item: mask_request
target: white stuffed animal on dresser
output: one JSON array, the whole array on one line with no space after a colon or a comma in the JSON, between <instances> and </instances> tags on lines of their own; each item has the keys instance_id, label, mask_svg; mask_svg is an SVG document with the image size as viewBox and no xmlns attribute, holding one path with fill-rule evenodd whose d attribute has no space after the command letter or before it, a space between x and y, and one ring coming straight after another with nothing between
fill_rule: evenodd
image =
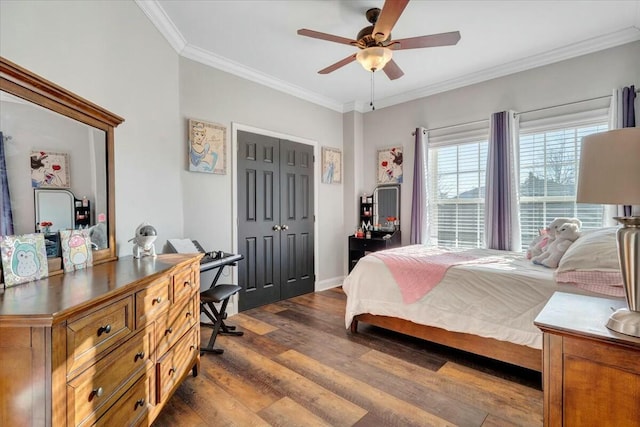
<instances>
[{"instance_id":1,"label":"white stuffed animal on dresser","mask_svg":"<svg viewBox=\"0 0 640 427\"><path fill-rule=\"evenodd\" d=\"M541 255L537 257L532 261L536 264L540 264L549 268L556 268L564 254L574 241L580 237L580 233L578 225L574 223L565 223L557 229L555 238Z\"/></svg>"}]
</instances>

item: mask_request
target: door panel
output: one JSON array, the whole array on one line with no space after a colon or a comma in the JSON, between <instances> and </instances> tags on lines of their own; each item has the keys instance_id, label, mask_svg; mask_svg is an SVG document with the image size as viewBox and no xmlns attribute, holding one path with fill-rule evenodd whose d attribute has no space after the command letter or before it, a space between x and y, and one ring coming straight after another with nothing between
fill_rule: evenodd
<instances>
[{"instance_id":1,"label":"door panel","mask_svg":"<svg viewBox=\"0 0 640 427\"><path fill-rule=\"evenodd\" d=\"M238 137L238 249L245 259L239 263L239 285L243 287L239 300L239 311L314 291L313 212L313 146L240 131Z\"/></svg>"},{"instance_id":2,"label":"door panel","mask_svg":"<svg viewBox=\"0 0 640 427\"><path fill-rule=\"evenodd\" d=\"M239 299L239 311L280 300L280 234L273 228L280 223L275 211L279 208L279 184L275 181L279 174L279 141L274 138L238 131L238 251L246 258L238 263L239 285L243 287Z\"/></svg>"},{"instance_id":3,"label":"door panel","mask_svg":"<svg viewBox=\"0 0 640 427\"><path fill-rule=\"evenodd\" d=\"M283 270L286 274L286 280L282 281L281 298L285 299L314 291L313 256L313 229L314 225L313 210L313 147L289 141L281 140L280 148L287 161L281 165L281 194L287 195L281 198L281 212L285 213L282 225L288 226L282 235Z\"/></svg>"}]
</instances>

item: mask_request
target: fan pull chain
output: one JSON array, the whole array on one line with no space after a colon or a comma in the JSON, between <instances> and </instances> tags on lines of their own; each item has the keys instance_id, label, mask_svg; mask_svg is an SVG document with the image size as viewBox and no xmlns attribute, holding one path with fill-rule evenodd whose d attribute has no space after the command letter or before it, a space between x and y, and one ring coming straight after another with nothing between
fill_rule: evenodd
<instances>
[{"instance_id":1,"label":"fan pull chain","mask_svg":"<svg viewBox=\"0 0 640 427\"><path fill-rule=\"evenodd\" d=\"M375 88L374 81L374 77L375 69L373 69L371 73L371 97L370 106L372 107L372 111L375 111L374 100L374 92Z\"/></svg>"}]
</instances>

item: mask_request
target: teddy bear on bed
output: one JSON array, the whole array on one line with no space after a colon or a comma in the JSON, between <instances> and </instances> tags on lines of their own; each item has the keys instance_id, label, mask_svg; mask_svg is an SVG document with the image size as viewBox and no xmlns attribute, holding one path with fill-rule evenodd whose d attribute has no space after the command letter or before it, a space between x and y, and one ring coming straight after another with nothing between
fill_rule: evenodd
<instances>
[{"instance_id":1,"label":"teddy bear on bed","mask_svg":"<svg viewBox=\"0 0 640 427\"><path fill-rule=\"evenodd\" d=\"M556 230L555 239L550 243L545 251L539 256L534 259L534 263L542 265L549 268L557 268L561 258L574 241L578 239L581 234L578 226L574 223L565 223Z\"/></svg>"},{"instance_id":2,"label":"teddy bear on bed","mask_svg":"<svg viewBox=\"0 0 640 427\"><path fill-rule=\"evenodd\" d=\"M530 259L535 263L539 264L540 258L539 258L548 248L551 243L555 240L558 229L565 223L572 223L577 225L579 230L582 224L578 218L562 217L556 217L541 233L541 234L532 241L526 253L527 259Z\"/></svg>"}]
</instances>

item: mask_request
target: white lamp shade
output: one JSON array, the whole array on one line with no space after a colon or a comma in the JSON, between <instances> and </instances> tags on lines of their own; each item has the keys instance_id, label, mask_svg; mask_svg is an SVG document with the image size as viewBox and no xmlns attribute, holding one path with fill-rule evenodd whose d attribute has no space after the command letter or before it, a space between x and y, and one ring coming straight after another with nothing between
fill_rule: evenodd
<instances>
[{"instance_id":1,"label":"white lamp shade","mask_svg":"<svg viewBox=\"0 0 640 427\"><path fill-rule=\"evenodd\" d=\"M624 128L590 135L583 138L582 143L576 202L583 203L640 205L640 128Z\"/></svg>"},{"instance_id":2,"label":"white lamp shade","mask_svg":"<svg viewBox=\"0 0 640 427\"><path fill-rule=\"evenodd\" d=\"M360 50L356 56L357 61L368 71L373 71L382 69L392 58L392 52L390 48L374 46Z\"/></svg>"}]
</instances>

